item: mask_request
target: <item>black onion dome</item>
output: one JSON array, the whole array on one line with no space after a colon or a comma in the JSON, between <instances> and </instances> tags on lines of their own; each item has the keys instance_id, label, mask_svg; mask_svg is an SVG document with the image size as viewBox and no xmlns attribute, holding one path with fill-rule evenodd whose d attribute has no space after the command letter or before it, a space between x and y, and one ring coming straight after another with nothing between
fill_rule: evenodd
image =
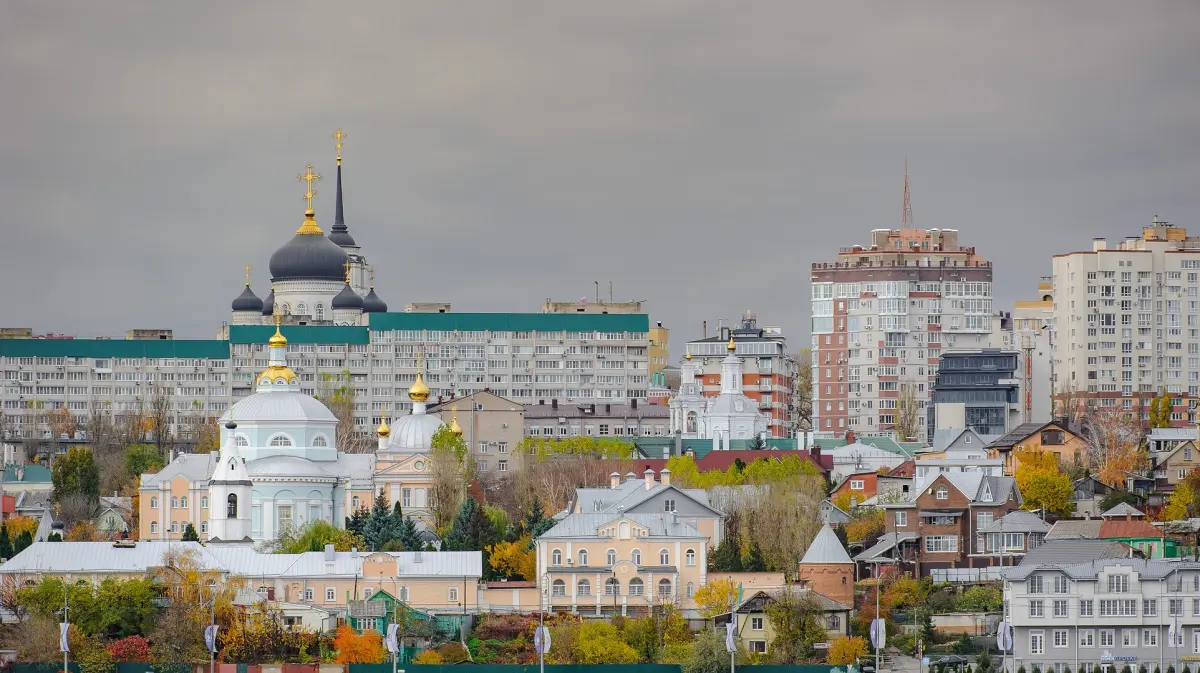
<instances>
[{"instance_id":1,"label":"black onion dome","mask_svg":"<svg viewBox=\"0 0 1200 673\"><path fill-rule=\"evenodd\" d=\"M372 286L367 296L363 300L363 311L366 313L387 313L387 305L376 293Z\"/></svg>"},{"instance_id":2,"label":"black onion dome","mask_svg":"<svg viewBox=\"0 0 1200 673\"><path fill-rule=\"evenodd\" d=\"M244 290L232 303L232 310L236 312L245 311L262 312L263 308L263 301L254 294L248 284Z\"/></svg>"},{"instance_id":3,"label":"black onion dome","mask_svg":"<svg viewBox=\"0 0 1200 673\"><path fill-rule=\"evenodd\" d=\"M319 233L295 234L291 240L272 255L269 264L272 280L310 279L340 281L344 278L347 255L338 245Z\"/></svg>"},{"instance_id":4,"label":"black onion dome","mask_svg":"<svg viewBox=\"0 0 1200 673\"><path fill-rule=\"evenodd\" d=\"M338 295L334 297L331 303L331 307L335 310L344 309L362 309L364 305L363 299L353 291L349 284L346 284Z\"/></svg>"},{"instance_id":5,"label":"black onion dome","mask_svg":"<svg viewBox=\"0 0 1200 673\"><path fill-rule=\"evenodd\" d=\"M274 303L274 293L272 289L263 303L262 310L262 314L265 316L269 316L273 315Z\"/></svg>"}]
</instances>

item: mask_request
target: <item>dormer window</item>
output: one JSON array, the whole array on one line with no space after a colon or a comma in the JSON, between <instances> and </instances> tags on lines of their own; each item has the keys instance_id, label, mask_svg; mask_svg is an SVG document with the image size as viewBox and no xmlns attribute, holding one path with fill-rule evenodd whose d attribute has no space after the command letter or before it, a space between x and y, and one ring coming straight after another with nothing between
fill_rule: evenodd
<instances>
[{"instance_id":1,"label":"dormer window","mask_svg":"<svg viewBox=\"0 0 1200 673\"><path fill-rule=\"evenodd\" d=\"M948 500L948 489L944 486L939 486L935 492L935 496L937 500Z\"/></svg>"}]
</instances>

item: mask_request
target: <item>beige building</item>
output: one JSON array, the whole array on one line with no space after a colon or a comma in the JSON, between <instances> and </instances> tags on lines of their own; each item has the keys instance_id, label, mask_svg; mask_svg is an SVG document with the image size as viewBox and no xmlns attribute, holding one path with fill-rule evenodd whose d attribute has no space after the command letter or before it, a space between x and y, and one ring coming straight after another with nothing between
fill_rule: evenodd
<instances>
[{"instance_id":1,"label":"beige building","mask_svg":"<svg viewBox=\"0 0 1200 673\"><path fill-rule=\"evenodd\" d=\"M663 405L640 404L635 400L628 404L603 402L593 403L561 402L555 398L525 407L524 420L524 432L526 436L547 438L552 437L587 436L601 438L633 438L645 436L665 436L669 434L670 410Z\"/></svg>"},{"instance_id":2,"label":"beige building","mask_svg":"<svg viewBox=\"0 0 1200 673\"><path fill-rule=\"evenodd\" d=\"M439 418L448 425L456 420L462 431L462 435L480 472L505 471L509 469L512 454L523 437L525 407L521 404L487 391L482 392L430 405L428 413Z\"/></svg>"},{"instance_id":3,"label":"beige building","mask_svg":"<svg viewBox=\"0 0 1200 673\"><path fill-rule=\"evenodd\" d=\"M1060 254L1053 257L1054 357L1059 405L1068 396L1081 406L1088 400L1101 409L1118 410L1148 418L1149 399L1163 391L1177 402L1170 417L1174 425L1186 425L1200 388L1200 238L1189 237L1187 230L1156 219L1138 235L1111 243L1104 238L1095 239L1090 250Z\"/></svg>"},{"instance_id":4,"label":"beige building","mask_svg":"<svg viewBox=\"0 0 1200 673\"><path fill-rule=\"evenodd\" d=\"M651 377L669 365L669 338L670 330L664 327L661 321L657 321L655 326L649 329L649 346L648 350L649 360L649 373Z\"/></svg>"}]
</instances>

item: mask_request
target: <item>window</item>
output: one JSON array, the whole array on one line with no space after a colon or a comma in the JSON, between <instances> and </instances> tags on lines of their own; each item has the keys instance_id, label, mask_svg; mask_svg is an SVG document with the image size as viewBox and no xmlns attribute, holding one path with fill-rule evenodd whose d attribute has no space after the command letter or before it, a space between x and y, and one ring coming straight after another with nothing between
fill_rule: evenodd
<instances>
[{"instance_id":1,"label":"window","mask_svg":"<svg viewBox=\"0 0 1200 673\"><path fill-rule=\"evenodd\" d=\"M758 631L764 630L764 617L751 617L750 621L751 623L751 630Z\"/></svg>"},{"instance_id":2,"label":"window","mask_svg":"<svg viewBox=\"0 0 1200 673\"><path fill-rule=\"evenodd\" d=\"M200 533L205 534L209 533L208 532L208 521L202 521L200 527Z\"/></svg>"},{"instance_id":3,"label":"window","mask_svg":"<svg viewBox=\"0 0 1200 673\"><path fill-rule=\"evenodd\" d=\"M620 595L620 584L618 579L611 577L605 581L605 595L610 596L616 596Z\"/></svg>"},{"instance_id":4,"label":"window","mask_svg":"<svg viewBox=\"0 0 1200 673\"><path fill-rule=\"evenodd\" d=\"M366 632L371 631L378 631L378 618L361 618L357 620L360 631Z\"/></svg>"},{"instance_id":5,"label":"window","mask_svg":"<svg viewBox=\"0 0 1200 673\"><path fill-rule=\"evenodd\" d=\"M171 532L174 533L178 532L178 522L176 521L172 521L171 524Z\"/></svg>"},{"instance_id":6,"label":"window","mask_svg":"<svg viewBox=\"0 0 1200 673\"><path fill-rule=\"evenodd\" d=\"M405 508L411 506L412 488L404 488L401 490L402 502L402 507Z\"/></svg>"},{"instance_id":7,"label":"window","mask_svg":"<svg viewBox=\"0 0 1200 673\"><path fill-rule=\"evenodd\" d=\"M977 525L976 527L977 531L981 531L992 525L994 518L994 514L990 512L981 512L977 514Z\"/></svg>"},{"instance_id":8,"label":"window","mask_svg":"<svg viewBox=\"0 0 1200 673\"><path fill-rule=\"evenodd\" d=\"M841 620L840 615L832 614L827 616L827 630L841 630Z\"/></svg>"},{"instance_id":9,"label":"window","mask_svg":"<svg viewBox=\"0 0 1200 673\"><path fill-rule=\"evenodd\" d=\"M188 509L188 500L187 496L181 496L180 501L180 509Z\"/></svg>"},{"instance_id":10,"label":"window","mask_svg":"<svg viewBox=\"0 0 1200 673\"><path fill-rule=\"evenodd\" d=\"M357 495L352 498L352 510L356 512L361 508L360 499Z\"/></svg>"},{"instance_id":11,"label":"window","mask_svg":"<svg viewBox=\"0 0 1200 673\"><path fill-rule=\"evenodd\" d=\"M238 508L237 495L233 493L230 493L227 498L227 519L236 519L238 516Z\"/></svg>"},{"instance_id":12,"label":"window","mask_svg":"<svg viewBox=\"0 0 1200 673\"><path fill-rule=\"evenodd\" d=\"M235 445L240 448L241 447L249 447L249 443L248 438L240 435L235 438Z\"/></svg>"},{"instance_id":13,"label":"window","mask_svg":"<svg viewBox=\"0 0 1200 673\"><path fill-rule=\"evenodd\" d=\"M673 499L664 500L664 512L671 513L676 512L676 501Z\"/></svg>"},{"instance_id":14,"label":"window","mask_svg":"<svg viewBox=\"0 0 1200 673\"><path fill-rule=\"evenodd\" d=\"M1044 617L1044 601L1040 600L1030 601L1029 608L1029 617Z\"/></svg>"},{"instance_id":15,"label":"window","mask_svg":"<svg viewBox=\"0 0 1200 673\"><path fill-rule=\"evenodd\" d=\"M1168 616L1182 616L1183 603L1183 599L1169 599L1169 611Z\"/></svg>"},{"instance_id":16,"label":"window","mask_svg":"<svg viewBox=\"0 0 1200 673\"><path fill-rule=\"evenodd\" d=\"M562 566L562 552L558 549L554 549L551 554L551 565L556 566Z\"/></svg>"},{"instance_id":17,"label":"window","mask_svg":"<svg viewBox=\"0 0 1200 673\"><path fill-rule=\"evenodd\" d=\"M763 640L749 640L748 648L751 653L761 654L765 654L767 650L767 643Z\"/></svg>"},{"instance_id":18,"label":"window","mask_svg":"<svg viewBox=\"0 0 1200 673\"><path fill-rule=\"evenodd\" d=\"M668 597L673 595L673 585L670 579L661 579L658 583L658 595L661 597Z\"/></svg>"},{"instance_id":19,"label":"window","mask_svg":"<svg viewBox=\"0 0 1200 673\"><path fill-rule=\"evenodd\" d=\"M200 505L201 509L207 509L209 506L209 501L208 496L202 496L200 501Z\"/></svg>"},{"instance_id":20,"label":"window","mask_svg":"<svg viewBox=\"0 0 1200 673\"><path fill-rule=\"evenodd\" d=\"M158 523L156 522L151 522L150 527L150 532L153 533L157 533L158 531Z\"/></svg>"},{"instance_id":21,"label":"window","mask_svg":"<svg viewBox=\"0 0 1200 673\"><path fill-rule=\"evenodd\" d=\"M696 555L694 549L688 549L685 553L686 565L690 567L695 566L696 560Z\"/></svg>"},{"instance_id":22,"label":"window","mask_svg":"<svg viewBox=\"0 0 1200 673\"><path fill-rule=\"evenodd\" d=\"M1079 600L1079 617L1094 617L1094 602L1091 600Z\"/></svg>"},{"instance_id":23,"label":"window","mask_svg":"<svg viewBox=\"0 0 1200 673\"><path fill-rule=\"evenodd\" d=\"M907 512L901 511L896 511L894 520L896 527L907 527Z\"/></svg>"},{"instance_id":24,"label":"window","mask_svg":"<svg viewBox=\"0 0 1200 673\"><path fill-rule=\"evenodd\" d=\"M1100 643L1100 647L1113 647L1115 642L1115 632L1111 629L1103 629L1099 631Z\"/></svg>"},{"instance_id":25,"label":"window","mask_svg":"<svg viewBox=\"0 0 1200 673\"><path fill-rule=\"evenodd\" d=\"M580 550L578 553L578 566L588 566L588 554L587 550Z\"/></svg>"},{"instance_id":26,"label":"window","mask_svg":"<svg viewBox=\"0 0 1200 673\"><path fill-rule=\"evenodd\" d=\"M1063 648L1068 647L1068 631L1064 629L1057 629L1053 631L1053 640L1052 638L1053 647L1058 648Z\"/></svg>"},{"instance_id":27,"label":"window","mask_svg":"<svg viewBox=\"0 0 1200 673\"><path fill-rule=\"evenodd\" d=\"M687 598L693 598L695 593L695 586L693 582L689 582L686 587L686 594Z\"/></svg>"},{"instance_id":28,"label":"window","mask_svg":"<svg viewBox=\"0 0 1200 673\"><path fill-rule=\"evenodd\" d=\"M1089 629L1079 631L1079 647L1095 647L1094 630Z\"/></svg>"},{"instance_id":29,"label":"window","mask_svg":"<svg viewBox=\"0 0 1200 673\"><path fill-rule=\"evenodd\" d=\"M630 535L630 528L628 522L621 522L618 527L619 535L619 539L629 539Z\"/></svg>"},{"instance_id":30,"label":"window","mask_svg":"<svg viewBox=\"0 0 1200 673\"><path fill-rule=\"evenodd\" d=\"M311 588L305 588L303 592L303 601L309 602L313 601L314 595L314 590Z\"/></svg>"},{"instance_id":31,"label":"window","mask_svg":"<svg viewBox=\"0 0 1200 673\"><path fill-rule=\"evenodd\" d=\"M171 500L171 509L175 509L179 508L179 501L178 497L172 497Z\"/></svg>"},{"instance_id":32,"label":"window","mask_svg":"<svg viewBox=\"0 0 1200 673\"><path fill-rule=\"evenodd\" d=\"M363 600L369 599L374 593L374 589L370 587L365 587L362 592Z\"/></svg>"},{"instance_id":33,"label":"window","mask_svg":"<svg viewBox=\"0 0 1200 673\"><path fill-rule=\"evenodd\" d=\"M659 559L660 565L665 566L670 565L670 557L668 549L661 549L660 552Z\"/></svg>"},{"instance_id":34,"label":"window","mask_svg":"<svg viewBox=\"0 0 1200 673\"><path fill-rule=\"evenodd\" d=\"M454 603L459 600L458 587L456 586L449 586L447 595L448 599L448 602Z\"/></svg>"},{"instance_id":35,"label":"window","mask_svg":"<svg viewBox=\"0 0 1200 673\"><path fill-rule=\"evenodd\" d=\"M1032 594L1040 594L1044 593L1044 586L1043 577L1040 575L1032 575L1029 579L1028 592Z\"/></svg>"},{"instance_id":36,"label":"window","mask_svg":"<svg viewBox=\"0 0 1200 673\"><path fill-rule=\"evenodd\" d=\"M576 594L580 596L591 596L591 588L589 580L585 579L580 579L577 583L577 587Z\"/></svg>"},{"instance_id":37,"label":"window","mask_svg":"<svg viewBox=\"0 0 1200 673\"><path fill-rule=\"evenodd\" d=\"M1158 633L1157 629L1143 629L1142 636L1142 645L1145 647L1157 647L1157 637Z\"/></svg>"},{"instance_id":38,"label":"window","mask_svg":"<svg viewBox=\"0 0 1200 673\"><path fill-rule=\"evenodd\" d=\"M850 480L850 490L858 490L860 491L865 489L865 482L862 480Z\"/></svg>"},{"instance_id":39,"label":"window","mask_svg":"<svg viewBox=\"0 0 1200 673\"><path fill-rule=\"evenodd\" d=\"M644 594L644 582L639 578L632 578L629 583L629 595L634 596L640 596Z\"/></svg>"},{"instance_id":40,"label":"window","mask_svg":"<svg viewBox=\"0 0 1200 673\"><path fill-rule=\"evenodd\" d=\"M335 602L336 598L336 593L334 588L328 587L325 591L325 602Z\"/></svg>"},{"instance_id":41,"label":"window","mask_svg":"<svg viewBox=\"0 0 1200 673\"><path fill-rule=\"evenodd\" d=\"M497 463L497 471L504 472L508 470L508 460L499 460Z\"/></svg>"},{"instance_id":42,"label":"window","mask_svg":"<svg viewBox=\"0 0 1200 673\"><path fill-rule=\"evenodd\" d=\"M958 552L958 537L951 535L932 535L930 536L925 536L925 551L930 553L947 552Z\"/></svg>"},{"instance_id":43,"label":"window","mask_svg":"<svg viewBox=\"0 0 1200 673\"><path fill-rule=\"evenodd\" d=\"M292 440L285 435L280 434L271 437L268 443L270 447L289 447L293 446Z\"/></svg>"},{"instance_id":44,"label":"window","mask_svg":"<svg viewBox=\"0 0 1200 673\"><path fill-rule=\"evenodd\" d=\"M279 529L282 531L286 531L292 529L293 525L293 509L291 505L278 505L278 519ZM230 497L234 497L232 493Z\"/></svg>"},{"instance_id":45,"label":"window","mask_svg":"<svg viewBox=\"0 0 1200 673\"><path fill-rule=\"evenodd\" d=\"M1038 631L1031 631L1029 635L1029 653L1035 655L1044 653L1044 632Z\"/></svg>"},{"instance_id":46,"label":"window","mask_svg":"<svg viewBox=\"0 0 1200 673\"><path fill-rule=\"evenodd\" d=\"M552 596L565 596L565 582L561 579L557 579L552 582Z\"/></svg>"},{"instance_id":47,"label":"window","mask_svg":"<svg viewBox=\"0 0 1200 673\"><path fill-rule=\"evenodd\" d=\"M158 498L156 497L151 497L150 500L150 507L156 509L158 508Z\"/></svg>"},{"instance_id":48,"label":"window","mask_svg":"<svg viewBox=\"0 0 1200 673\"><path fill-rule=\"evenodd\" d=\"M1108 593L1127 593L1129 590L1129 575L1119 574L1108 576Z\"/></svg>"},{"instance_id":49,"label":"window","mask_svg":"<svg viewBox=\"0 0 1200 673\"><path fill-rule=\"evenodd\" d=\"M1124 629L1122 632L1122 647L1137 647L1137 631L1133 629Z\"/></svg>"},{"instance_id":50,"label":"window","mask_svg":"<svg viewBox=\"0 0 1200 673\"><path fill-rule=\"evenodd\" d=\"M1157 599L1147 599L1143 601L1143 615L1145 616L1152 617L1157 616Z\"/></svg>"},{"instance_id":51,"label":"window","mask_svg":"<svg viewBox=\"0 0 1200 673\"><path fill-rule=\"evenodd\" d=\"M944 486L939 486L936 491L935 494L937 500L944 500L948 499L948 489Z\"/></svg>"},{"instance_id":52,"label":"window","mask_svg":"<svg viewBox=\"0 0 1200 673\"><path fill-rule=\"evenodd\" d=\"M609 566L613 566L617 561L617 557L615 549L608 549L606 557L608 567Z\"/></svg>"},{"instance_id":53,"label":"window","mask_svg":"<svg viewBox=\"0 0 1200 673\"><path fill-rule=\"evenodd\" d=\"M1056 618L1064 618L1068 616L1068 602L1065 600L1055 600L1052 602L1053 608L1053 616Z\"/></svg>"},{"instance_id":54,"label":"window","mask_svg":"<svg viewBox=\"0 0 1200 673\"><path fill-rule=\"evenodd\" d=\"M1053 589L1055 594L1065 594L1069 592L1069 585L1068 578L1064 575L1056 574L1053 579Z\"/></svg>"},{"instance_id":55,"label":"window","mask_svg":"<svg viewBox=\"0 0 1200 673\"><path fill-rule=\"evenodd\" d=\"M631 554L631 562L636 565L641 565L641 554L640 550L634 549Z\"/></svg>"},{"instance_id":56,"label":"window","mask_svg":"<svg viewBox=\"0 0 1200 673\"><path fill-rule=\"evenodd\" d=\"M323 435L317 435L312 441L313 447L327 447L328 443L326 439Z\"/></svg>"},{"instance_id":57,"label":"window","mask_svg":"<svg viewBox=\"0 0 1200 673\"><path fill-rule=\"evenodd\" d=\"M1137 605L1138 601L1135 599L1127 600L1100 600L1100 616L1119 616L1123 617L1132 616L1137 616Z\"/></svg>"}]
</instances>

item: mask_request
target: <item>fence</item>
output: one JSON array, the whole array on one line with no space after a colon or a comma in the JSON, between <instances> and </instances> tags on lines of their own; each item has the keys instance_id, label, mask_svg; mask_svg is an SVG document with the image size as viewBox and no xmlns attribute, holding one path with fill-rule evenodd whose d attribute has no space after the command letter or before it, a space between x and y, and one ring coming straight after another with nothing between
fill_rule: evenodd
<instances>
[{"instance_id":1,"label":"fence","mask_svg":"<svg viewBox=\"0 0 1200 673\"><path fill-rule=\"evenodd\" d=\"M998 567L991 567L987 568L959 569L930 569L930 576L934 583L947 583L958 584L988 581L998 581L1002 579L1004 568Z\"/></svg>"},{"instance_id":2,"label":"fence","mask_svg":"<svg viewBox=\"0 0 1200 673\"><path fill-rule=\"evenodd\" d=\"M226 664L216 664L216 673L392 673L392 664ZM612 664L608 665L545 665L546 673L681 673L680 666L663 664L645 664L625 665ZM405 673L512 673L538 673L538 665L459 664L455 665L408 665L403 666ZM120 663L113 666L112 673L210 673L208 664L170 664ZM753 669L753 673L844 673L847 668L828 665L758 665L738 667ZM12 664L11 673L57 673L62 670L62 662L17 662ZM81 673L77 662L70 662L71 673Z\"/></svg>"}]
</instances>

